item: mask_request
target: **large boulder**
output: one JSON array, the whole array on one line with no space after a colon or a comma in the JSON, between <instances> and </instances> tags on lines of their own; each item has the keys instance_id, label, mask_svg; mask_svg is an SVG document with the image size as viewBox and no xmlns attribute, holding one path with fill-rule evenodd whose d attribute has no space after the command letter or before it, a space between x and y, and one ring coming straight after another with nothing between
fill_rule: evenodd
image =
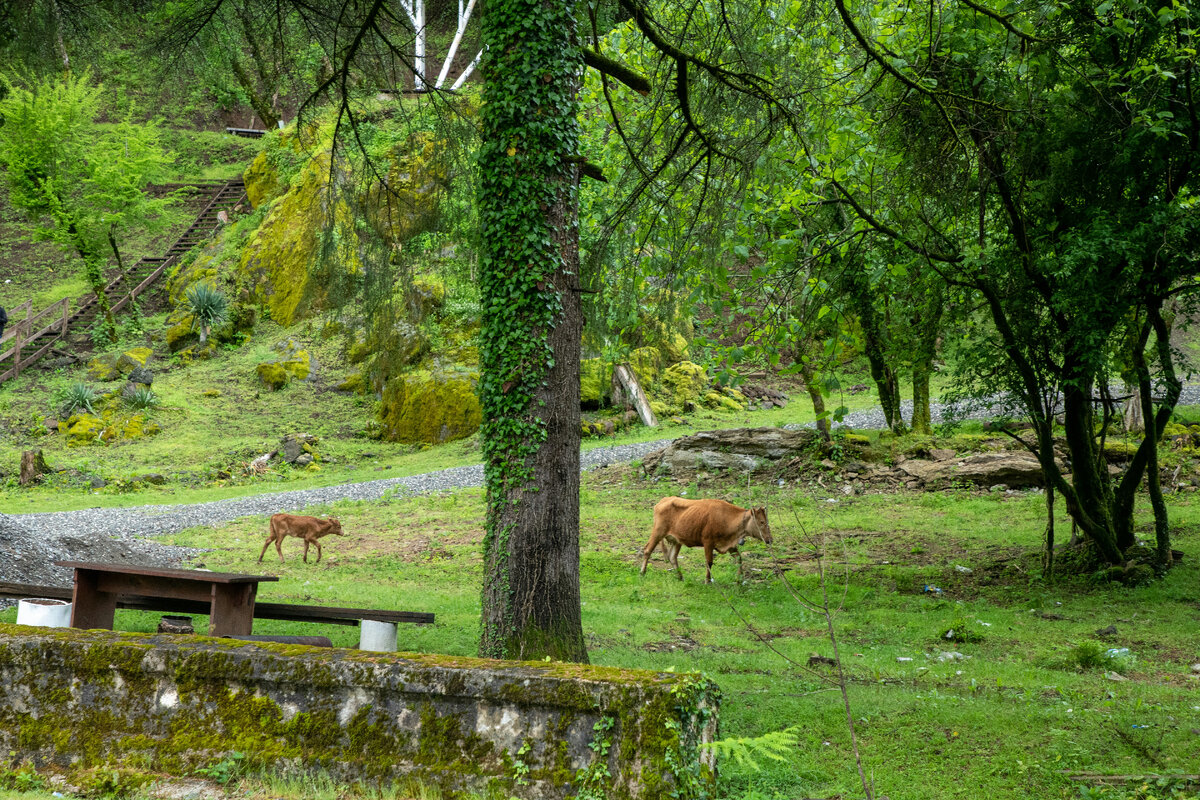
<instances>
[{"instance_id":1,"label":"large boulder","mask_svg":"<svg viewBox=\"0 0 1200 800\"><path fill-rule=\"evenodd\" d=\"M379 412L380 427L379 434L384 440L411 443L438 443L467 437L474 433L481 424L482 414L476 391L478 372L446 373L418 371L390 378L384 386Z\"/></svg>"},{"instance_id":2,"label":"large boulder","mask_svg":"<svg viewBox=\"0 0 1200 800\"><path fill-rule=\"evenodd\" d=\"M969 483L987 486L1002 484L1013 488L1044 485L1044 474L1040 463L1032 453L1017 451L984 453L961 457L934 461L919 459L908 459L897 465L905 474L928 485L948 484L954 482Z\"/></svg>"},{"instance_id":3,"label":"large boulder","mask_svg":"<svg viewBox=\"0 0 1200 800\"><path fill-rule=\"evenodd\" d=\"M703 469L753 471L770 467L775 462L794 457L812 449L818 437L814 430L791 430L769 428L737 429L702 432L677 439L666 448L650 453L642 462L647 472Z\"/></svg>"}]
</instances>

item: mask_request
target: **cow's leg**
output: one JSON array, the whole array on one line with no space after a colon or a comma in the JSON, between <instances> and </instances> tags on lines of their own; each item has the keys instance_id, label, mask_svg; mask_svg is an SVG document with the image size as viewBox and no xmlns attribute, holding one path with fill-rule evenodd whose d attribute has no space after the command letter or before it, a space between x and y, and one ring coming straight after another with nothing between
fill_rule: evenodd
<instances>
[{"instance_id":1,"label":"cow's leg","mask_svg":"<svg viewBox=\"0 0 1200 800\"><path fill-rule=\"evenodd\" d=\"M713 545L710 543L705 543L704 548L706 564L706 583L712 583L711 570L713 563Z\"/></svg>"},{"instance_id":2,"label":"cow's leg","mask_svg":"<svg viewBox=\"0 0 1200 800\"><path fill-rule=\"evenodd\" d=\"M728 553L732 555L736 556L738 565L737 578L739 585L743 580L743 564L742 555L737 547L729 549Z\"/></svg>"},{"instance_id":3,"label":"cow's leg","mask_svg":"<svg viewBox=\"0 0 1200 800\"><path fill-rule=\"evenodd\" d=\"M303 562L308 563L307 557L309 551L310 541L306 536L304 539L304 545Z\"/></svg>"},{"instance_id":4,"label":"cow's leg","mask_svg":"<svg viewBox=\"0 0 1200 800\"><path fill-rule=\"evenodd\" d=\"M322 551L321 545L319 540L314 540L313 543L315 546L317 551L317 555L315 563L319 563L321 559Z\"/></svg>"},{"instance_id":5,"label":"cow's leg","mask_svg":"<svg viewBox=\"0 0 1200 800\"><path fill-rule=\"evenodd\" d=\"M671 567L673 568L678 579L681 581L683 580L681 571L678 564L678 555L683 545L677 540L672 540L668 548L668 553L667 557Z\"/></svg>"},{"instance_id":6,"label":"cow's leg","mask_svg":"<svg viewBox=\"0 0 1200 800\"><path fill-rule=\"evenodd\" d=\"M260 563L262 562L266 552L275 537L274 532L271 532L264 543L258 562Z\"/></svg>"},{"instance_id":7,"label":"cow's leg","mask_svg":"<svg viewBox=\"0 0 1200 800\"><path fill-rule=\"evenodd\" d=\"M284 559L281 548L283 539L285 538L286 534L282 533L275 537L275 544L280 562L283 563Z\"/></svg>"},{"instance_id":8,"label":"cow's leg","mask_svg":"<svg viewBox=\"0 0 1200 800\"><path fill-rule=\"evenodd\" d=\"M651 537L643 549L643 562L639 574L644 575L650 558L653 553L655 548L661 544L666 533L661 524L656 520L653 528Z\"/></svg>"}]
</instances>

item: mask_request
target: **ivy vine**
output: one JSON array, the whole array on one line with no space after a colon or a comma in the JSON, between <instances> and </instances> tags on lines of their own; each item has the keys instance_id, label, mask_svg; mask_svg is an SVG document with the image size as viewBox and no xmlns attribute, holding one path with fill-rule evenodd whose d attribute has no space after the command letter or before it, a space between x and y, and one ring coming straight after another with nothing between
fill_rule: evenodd
<instances>
[{"instance_id":1,"label":"ivy vine","mask_svg":"<svg viewBox=\"0 0 1200 800\"><path fill-rule=\"evenodd\" d=\"M548 338L564 308L552 281L563 265L551 221L551 210L565 203L576 204L574 172L579 135L576 88L582 62L575 38L574 0L535 2L528 0L491 0L481 22L485 51L478 209L481 232L480 284L482 309L480 398L483 415L481 437L488 497L487 532L483 546L489 569L484 588L484 614L488 617L488 598L509 604L507 552L513 525L504 523L501 512L520 502L523 493L534 488L533 457L547 439L547 427L534 397L555 361ZM493 621L482 634L481 655L502 657L506 635ZM512 623L510 607L504 616L506 626Z\"/></svg>"}]
</instances>

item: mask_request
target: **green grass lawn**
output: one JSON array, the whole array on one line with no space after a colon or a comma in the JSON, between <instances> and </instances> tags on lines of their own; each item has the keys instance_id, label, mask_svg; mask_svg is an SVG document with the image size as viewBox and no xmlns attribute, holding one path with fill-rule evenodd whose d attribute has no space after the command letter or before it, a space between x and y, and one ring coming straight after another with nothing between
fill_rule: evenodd
<instances>
[{"instance_id":1,"label":"green grass lawn","mask_svg":"<svg viewBox=\"0 0 1200 800\"><path fill-rule=\"evenodd\" d=\"M648 482L628 468L610 468L587 475L582 496L582 587L584 628L592 663L644 669L704 671L722 687L721 732L724 737L753 737L798 725L799 741L782 762L760 757L757 769L728 762L721 769L720 796L744 798L861 797L842 699L829 667L808 664L811 655L831 656L814 553L820 552L864 768L879 795L900 798L1194 797L1190 790L1109 790L1085 795L1068 774L1167 775L1200 773L1200 681L1189 670L1200 658L1200 504L1191 496L1171 497L1176 546L1189 556L1162 581L1139 588L1096 587L1081 579L1045 583L1035 556L1044 520L1044 498L1030 493L904 493L831 498L756 483ZM297 542L288 540L282 566L271 551L262 565L256 562L266 534L265 519L248 519L164 538L171 543L212 548L195 562L211 569L276 573L281 581L262 585L261 600L435 611L437 624L401 630L401 650L473 655L477 648L484 500L480 489L313 509L338 514L349 536L326 538L321 564L303 564ZM768 503L776 544L769 550L756 541L744 548L749 580L736 586L734 561L718 555L712 585L704 585L701 551L681 553L682 583L655 556L645 577L638 576L639 552L649 533L651 509L658 497L686 489L690 495L721 496L741 504ZM356 628L261 621L255 632L327 635L339 646L356 645ZM159 615L122 611L116 621L121 630L151 631ZM1134 659L1110 661L1102 655L1108 648L1129 648ZM1142 508L1138 521L1147 532L1150 512ZM1096 634L1112 624L1117 634Z\"/></svg>"}]
</instances>

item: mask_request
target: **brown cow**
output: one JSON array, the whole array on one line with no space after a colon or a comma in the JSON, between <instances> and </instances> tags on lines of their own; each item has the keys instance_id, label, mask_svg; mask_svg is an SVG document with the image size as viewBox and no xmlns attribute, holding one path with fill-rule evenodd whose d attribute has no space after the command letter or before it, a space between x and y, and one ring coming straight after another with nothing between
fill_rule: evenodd
<instances>
[{"instance_id":1,"label":"brown cow","mask_svg":"<svg viewBox=\"0 0 1200 800\"><path fill-rule=\"evenodd\" d=\"M749 537L757 538L768 544L773 542L765 507L748 510L719 499L704 499L694 500L677 497L666 497L659 501L654 508L652 535L643 550L643 562L640 573L644 575L649 560L656 546L660 546L681 581L677 557L682 546L704 548L707 569L705 582L712 583L711 570L714 552L736 554L738 561L738 580L742 578L742 557L738 548Z\"/></svg>"},{"instance_id":2,"label":"brown cow","mask_svg":"<svg viewBox=\"0 0 1200 800\"><path fill-rule=\"evenodd\" d=\"M274 542L281 562L284 561L281 548L283 540L288 536L302 538L305 546L303 559L307 564L307 557L310 545L316 545L317 557L315 563L319 563L322 554L320 538L330 534L345 535L338 518L321 519L316 517L279 513L270 517L270 533L265 542L259 560L260 564L270 544Z\"/></svg>"}]
</instances>

